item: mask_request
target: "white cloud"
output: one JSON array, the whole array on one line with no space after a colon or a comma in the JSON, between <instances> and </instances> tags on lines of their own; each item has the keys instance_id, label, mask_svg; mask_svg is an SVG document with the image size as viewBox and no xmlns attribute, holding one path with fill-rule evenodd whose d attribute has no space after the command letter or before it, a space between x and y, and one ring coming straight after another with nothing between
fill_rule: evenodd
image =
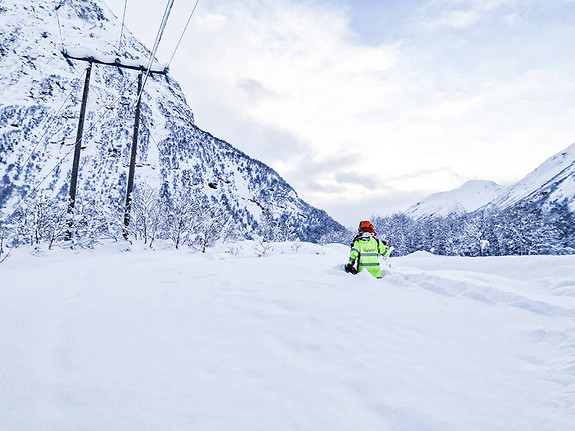
<instances>
[{"instance_id":1,"label":"white cloud","mask_svg":"<svg viewBox=\"0 0 575 431\"><path fill-rule=\"evenodd\" d=\"M453 10L451 11L442 11L440 17L432 23L432 25L439 26L445 26L452 27L458 29L465 29L470 27L478 22L483 17L477 12L472 10L468 11Z\"/></svg>"},{"instance_id":2,"label":"white cloud","mask_svg":"<svg viewBox=\"0 0 575 431\"><path fill-rule=\"evenodd\" d=\"M429 30L436 30L445 27L461 30L466 30L487 19L500 9L514 6L518 0L444 0L426 3L425 9L427 16L424 20L424 26ZM524 3L529 3L534 0L524 0Z\"/></svg>"},{"instance_id":3,"label":"white cloud","mask_svg":"<svg viewBox=\"0 0 575 431\"><path fill-rule=\"evenodd\" d=\"M278 130L290 130L296 141L307 144L303 155L306 159L319 162L329 154L351 154L348 163L350 169L358 169L357 163L367 149L371 161L382 155L374 143L379 143L378 134L388 114L397 108L404 92L413 91L413 84L401 78L396 70L400 52L397 46L366 47L359 44L350 30L344 13L324 7L303 7L292 2L266 3L255 16L252 9L233 2L233 7L211 9L198 16L185 51L196 55L179 59L172 70L199 78L190 94L190 104L195 108L198 124L213 130L223 130L214 119L205 119L193 96L206 89L217 88L222 92L201 95L200 99L218 100L222 107L231 107L246 123ZM269 163L305 194L306 179L301 176L301 153L279 158L279 152L269 143L261 142L259 151L249 153ZM327 186L338 182L332 172L315 180ZM243 138L230 129L228 139L235 145L243 148ZM202 48L205 40L210 40L210 51ZM312 178L316 173L312 170L306 174ZM366 167L371 172L378 167Z\"/></svg>"},{"instance_id":4,"label":"white cloud","mask_svg":"<svg viewBox=\"0 0 575 431\"><path fill-rule=\"evenodd\" d=\"M345 11L326 3L289 0L201 1L172 67L172 75L181 83L199 126L275 168L308 202L326 209L365 208L372 202L374 213L387 198L397 203L406 201L401 196L423 197L422 193L453 189L472 177L506 182L517 180L545 158L573 142L571 101L575 95L571 77L575 71L566 57L560 68L546 64L544 58L560 61L562 51L573 41L564 34L536 33L524 22L525 33L501 40L491 27L494 22L512 22L523 17L518 5L540 0L459 0L427 2L416 15L418 24L403 28L404 36L388 44L365 46L351 28ZM141 23L128 20L128 25L153 39L152 23L158 21L163 5L148 4L138 11L137 0L129 0L128 18L137 12ZM168 59L189 11L175 11L160 52L160 60Z\"/></svg>"}]
</instances>

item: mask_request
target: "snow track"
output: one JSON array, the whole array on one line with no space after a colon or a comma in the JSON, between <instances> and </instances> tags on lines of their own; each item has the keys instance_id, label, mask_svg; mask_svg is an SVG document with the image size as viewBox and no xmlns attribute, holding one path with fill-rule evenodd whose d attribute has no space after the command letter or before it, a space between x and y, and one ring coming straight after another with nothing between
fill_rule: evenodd
<instances>
[{"instance_id":1,"label":"snow track","mask_svg":"<svg viewBox=\"0 0 575 431\"><path fill-rule=\"evenodd\" d=\"M252 244L247 242L201 254L166 249L151 251L139 246L107 245L92 251L73 252L68 250L34 253L19 248L0 268L0 429L12 430L316 430L568 430L575 426L575 324L574 303L575 257L443 258L421 253L391 260L394 273L380 281L362 273L354 278L337 268L347 259L346 247L278 244L271 254L257 259Z\"/></svg>"},{"instance_id":2,"label":"snow track","mask_svg":"<svg viewBox=\"0 0 575 431\"><path fill-rule=\"evenodd\" d=\"M504 304L520 308L531 312L553 316L563 316L575 319L575 309L553 304L514 293L514 292L495 287L489 283L489 277L483 277L474 281L469 281L469 274L461 275L459 279L454 279L447 277L423 272L425 273L411 274L403 277L406 281L411 284L442 295L456 297L464 297L487 303L491 305ZM507 282L512 283L511 279Z\"/></svg>"}]
</instances>

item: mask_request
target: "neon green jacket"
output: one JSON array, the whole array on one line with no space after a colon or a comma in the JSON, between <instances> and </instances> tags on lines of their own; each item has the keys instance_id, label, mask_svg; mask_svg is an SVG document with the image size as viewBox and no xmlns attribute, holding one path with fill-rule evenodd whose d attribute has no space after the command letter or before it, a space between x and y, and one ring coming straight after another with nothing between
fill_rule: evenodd
<instances>
[{"instance_id":1,"label":"neon green jacket","mask_svg":"<svg viewBox=\"0 0 575 431\"><path fill-rule=\"evenodd\" d=\"M358 272L361 272L365 267L374 277L381 278L382 276L378 258L378 254L388 258L391 249L382 241L372 236L365 238L360 237L355 239L351 247L350 258L349 264L354 265L357 259L359 259Z\"/></svg>"}]
</instances>

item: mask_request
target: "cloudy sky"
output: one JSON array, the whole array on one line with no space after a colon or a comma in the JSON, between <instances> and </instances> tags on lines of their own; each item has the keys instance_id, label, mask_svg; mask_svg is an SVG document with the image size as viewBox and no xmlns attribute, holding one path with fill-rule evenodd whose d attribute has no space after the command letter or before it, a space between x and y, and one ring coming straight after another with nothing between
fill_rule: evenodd
<instances>
[{"instance_id":1,"label":"cloudy sky","mask_svg":"<svg viewBox=\"0 0 575 431\"><path fill-rule=\"evenodd\" d=\"M172 75L180 83L195 114L197 125L274 168L291 184L305 201L324 209L347 226L355 226L358 220L403 209L431 193L453 189L472 179L488 179L504 185L516 182L551 156L575 142L575 0L200 0L185 37L171 64ZM127 0L126 24L133 34L152 47L166 1ZM176 0L158 55L160 61L167 63L196 0ZM125 0L105 0L121 19Z\"/></svg>"}]
</instances>

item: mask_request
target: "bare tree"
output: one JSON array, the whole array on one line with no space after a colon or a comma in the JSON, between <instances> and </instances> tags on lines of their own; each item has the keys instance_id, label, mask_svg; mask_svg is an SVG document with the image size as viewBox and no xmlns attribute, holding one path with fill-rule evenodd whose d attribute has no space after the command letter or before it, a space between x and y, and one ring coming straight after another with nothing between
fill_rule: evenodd
<instances>
[{"instance_id":1,"label":"bare tree","mask_svg":"<svg viewBox=\"0 0 575 431\"><path fill-rule=\"evenodd\" d=\"M195 234L195 239L204 254L207 248L213 246L217 241L228 234L231 230L232 220L231 216L225 212L224 208L220 205L214 204L210 205L206 198L200 202L198 206L199 212L199 217Z\"/></svg>"},{"instance_id":2,"label":"bare tree","mask_svg":"<svg viewBox=\"0 0 575 431\"><path fill-rule=\"evenodd\" d=\"M137 238L139 236L143 238L145 244L147 244L151 247L159 232L163 214L164 214L158 192L149 185L140 185L133 191L132 198L132 205L131 222L128 230Z\"/></svg>"},{"instance_id":3,"label":"bare tree","mask_svg":"<svg viewBox=\"0 0 575 431\"><path fill-rule=\"evenodd\" d=\"M198 214L200 210L199 204L196 198L182 189L174 195L168 204L167 224L167 228L170 238L174 243L177 250L181 243L189 243L190 236L198 227L199 219Z\"/></svg>"}]
</instances>

